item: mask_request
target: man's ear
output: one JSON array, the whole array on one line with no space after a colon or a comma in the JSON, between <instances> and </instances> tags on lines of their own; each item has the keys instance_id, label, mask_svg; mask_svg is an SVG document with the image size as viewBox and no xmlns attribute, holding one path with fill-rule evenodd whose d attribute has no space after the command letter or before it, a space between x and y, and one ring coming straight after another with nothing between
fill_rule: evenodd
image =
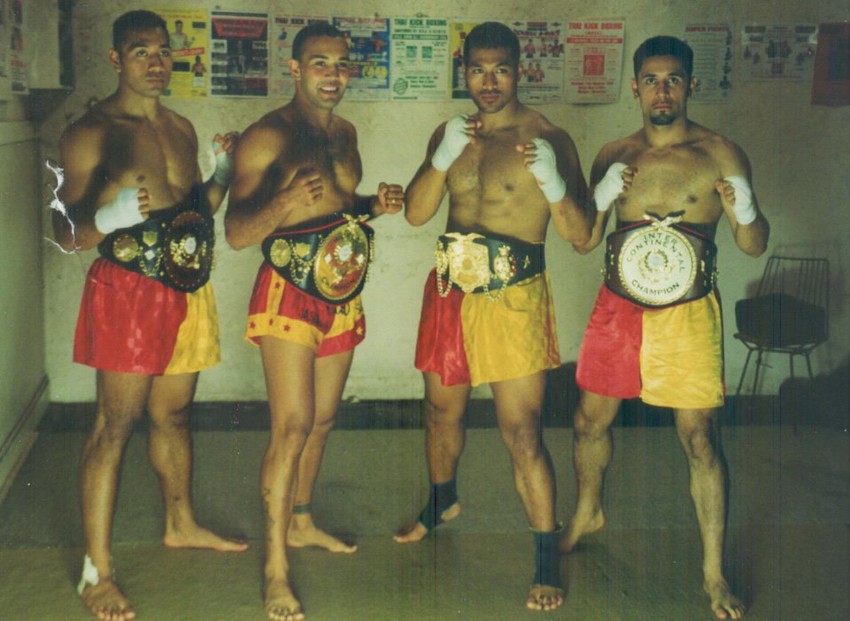
<instances>
[{"instance_id":1,"label":"man's ear","mask_svg":"<svg viewBox=\"0 0 850 621\"><path fill-rule=\"evenodd\" d=\"M117 72L121 72L121 60L120 53L111 47L108 54L110 63Z\"/></svg>"},{"instance_id":2,"label":"man's ear","mask_svg":"<svg viewBox=\"0 0 850 621\"><path fill-rule=\"evenodd\" d=\"M692 95L696 88L698 81L695 77L691 77L689 84L687 95L689 97Z\"/></svg>"},{"instance_id":3,"label":"man's ear","mask_svg":"<svg viewBox=\"0 0 850 621\"><path fill-rule=\"evenodd\" d=\"M294 59L290 59L288 62L290 73L295 80L300 80L301 76L300 67L300 62Z\"/></svg>"},{"instance_id":4,"label":"man's ear","mask_svg":"<svg viewBox=\"0 0 850 621\"><path fill-rule=\"evenodd\" d=\"M635 78L631 78L631 88L633 95L634 98L637 98L639 96L637 84L637 80Z\"/></svg>"}]
</instances>

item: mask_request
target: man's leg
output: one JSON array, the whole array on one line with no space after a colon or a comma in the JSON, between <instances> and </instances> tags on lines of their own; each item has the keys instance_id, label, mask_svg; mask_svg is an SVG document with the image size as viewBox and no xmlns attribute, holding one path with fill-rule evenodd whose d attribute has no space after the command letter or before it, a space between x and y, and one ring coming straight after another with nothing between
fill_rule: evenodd
<instances>
[{"instance_id":1,"label":"man's leg","mask_svg":"<svg viewBox=\"0 0 850 621\"><path fill-rule=\"evenodd\" d=\"M704 588L711 601L711 608L718 620L743 618L745 607L739 599L730 593L728 584L722 574L722 554L725 532L727 489L726 480L727 473L720 444L719 428L716 409L691 410L677 409L675 413L676 429L688 461L690 478L690 489L698 520L703 547Z\"/></svg>"},{"instance_id":2,"label":"man's leg","mask_svg":"<svg viewBox=\"0 0 850 621\"><path fill-rule=\"evenodd\" d=\"M290 621L304 618L300 602L291 588L286 547L286 536L290 522L301 456L314 425L315 385L315 353L306 346L269 336L262 336L260 345L270 408L271 422L269 441L262 463L260 480L262 501L266 519L266 556L264 570L264 606L269 619L276 621Z\"/></svg>"},{"instance_id":3,"label":"man's leg","mask_svg":"<svg viewBox=\"0 0 850 621\"><path fill-rule=\"evenodd\" d=\"M500 433L511 456L516 487L526 512L529 523L535 535L536 569L526 603L529 609L543 611L554 610L563 604L564 592L559 570L559 560L557 552L555 506L555 485L551 460L543 442L541 418L541 410L545 388L546 376L544 371L526 377L493 383L492 387Z\"/></svg>"},{"instance_id":4,"label":"man's leg","mask_svg":"<svg viewBox=\"0 0 850 621\"><path fill-rule=\"evenodd\" d=\"M621 400L613 397L606 397L581 390L579 403L574 418L573 462L577 482L578 496L575 514L567 526L561 545L561 551L566 554L571 551L582 536L598 531L604 527L605 521L602 505L602 492L605 474L611 460L613 449L613 443L610 428L616 416Z\"/></svg>"},{"instance_id":5,"label":"man's leg","mask_svg":"<svg viewBox=\"0 0 850 621\"><path fill-rule=\"evenodd\" d=\"M132 431L133 423L142 416L151 386L151 377L131 374L97 371L97 410L94 426L85 444L81 461L81 494L82 516L87 556L94 570L87 561L80 586L83 601L98 618L123 621L135 618L135 613L127 599L114 582L111 552L111 536L120 467L126 445Z\"/></svg>"},{"instance_id":6,"label":"man's leg","mask_svg":"<svg viewBox=\"0 0 850 621\"><path fill-rule=\"evenodd\" d=\"M316 527L312 518L311 506L313 494L328 436L334 426L335 418L350 368L354 350L342 353L315 359L315 420L300 459L293 511L287 537L287 545L294 547L316 546L335 552L352 553L357 550L357 546L349 545Z\"/></svg>"},{"instance_id":7,"label":"man's leg","mask_svg":"<svg viewBox=\"0 0 850 621\"><path fill-rule=\"evenodd\" d=\"M182 548L206 548L222 551L243 551L247 549L247 544L223 538L197 525L193 513L191 495L192 461L191 437L189 427L189 411L194 395L198 373L158 376L153 379L148 404L151 425L148 440L148 456L159 479L165 507L165 523L164 544L169 547Z\"/></svg>"},{"instance_id":8,"label":"man's leg","mask_svg":"<svg viewBox=\"0 0 850 621\"><path fill-rule=\"evenodd\" d=\"M433 497L440 484L454 485L459 459L464 447L465 431L462 422L470 392L470 385L443 386L440 376L426 371L424 375L425 385L425 393L424 406L426 418L426 456ZM394 540L399 543L418 542L428 535L430 526L418 521L412 525L401 530L394 535ZM429 504L436 502L437 507L432 510L440 512L435 517L438 521L448 521L457 517L462 507L456 500L446 507L436 498L429 498Z\"/></svg>"}]
</instances>

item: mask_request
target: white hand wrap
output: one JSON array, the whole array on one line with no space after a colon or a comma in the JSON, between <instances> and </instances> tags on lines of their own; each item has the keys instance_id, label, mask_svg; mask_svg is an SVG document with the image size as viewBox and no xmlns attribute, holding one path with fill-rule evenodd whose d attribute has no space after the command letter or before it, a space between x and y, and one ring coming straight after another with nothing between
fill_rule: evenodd
<instances>
[{"instance_id":1,"label":"white hand wrap","mask_svg":"<svg viewBox=\"0 0 850 621\"><path fill-rule=\"evenodd\" d=\"M615 162L609 168L604 176L595 187L593 195L597 210L601 212L607 211L610 206L624 190L624 182L622 176L623 171L629 166L620 162Z\"/></svg>"},{"instance_id":2,"label":"white hand wrap","mask_svg":"<svg viewBox=\"0 0 850 621\"><path fill-rule=\"evenodd\" d=\"M535 160L529 165L529 170L535 177L539 183L544 195L549 203L559 203L566 193L567 188L565 180L558 174L556 156L550 143L544 139L536 138L531 141L536 147Z\"/></svg>"},{"instance_id":3,"label":"white hand wrap","mask_svg":"<svg viewBox=\"0 0 850 621\"><path fill-rule=\"evenodd\" d=\"M431 163L434 168L444 172L448 170L452 164L460 155L470 141L470 137L465 130L466 128L467 116L463 115L459 115L452 118L447 122L444 133L444 137L432 157Z\"/></svg>"},{"instance_id":4,"label":"white hand wrap","mask_svg":"<svg viewBox=\"0 0 850 621\"><path fill-rule=\"evenodd\" d=\"M97 230L104 234L108 234L120 228L126 228L141 222L145 219L139 210L139 188L123 188L118 193L115 199L99 208L95 214L94 221Z\"/></svg>"},{"instance_id":5,"label":"white hand wrap","mask_svg":"<svg viewBox=\"0 0 850 621\"><path fill-rule=\"evenodd\" d=\"M213 152L215 156L216 167L213 176L214 181L220 185L228 187L232 178L234 166L233 157L225 149L220 152L216 152L221 146L214 138L212 144Z\"/></svg>"},{"instance_id":6,"label":"white hand wrap","mask_svg":"<svg viewBox=\"0 0 850 621\"><path fill-rule=\"evenodd\" d=\"M757 216L756 210L752 200L752 190L750 185L746 178L742 176L730 176L723 179L732 185L735 191L735 203L733 208L738 224L747 225L753 222Z\"/></svg>"}]
</instances>

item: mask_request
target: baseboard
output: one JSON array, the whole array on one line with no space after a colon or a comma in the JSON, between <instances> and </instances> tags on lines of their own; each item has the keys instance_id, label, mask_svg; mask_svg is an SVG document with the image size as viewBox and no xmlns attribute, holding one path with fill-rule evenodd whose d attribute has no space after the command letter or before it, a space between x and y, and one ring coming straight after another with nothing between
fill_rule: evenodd
<instances>
[{"instance_id":1,"label":"baseboard","mask_svg":"<svg viewBox=\"0 0 850 621\"><path fill-rule=\"evenodd\" d=\"M37 436L37 427L41 418L46 411L49 404L48 391L49 382L47 376L44 376L38 386L29 402L22 412L16 424L5 438L0 443L0 503L3 500L11 484L29 452Z\"/></svg>"}]
</instances>

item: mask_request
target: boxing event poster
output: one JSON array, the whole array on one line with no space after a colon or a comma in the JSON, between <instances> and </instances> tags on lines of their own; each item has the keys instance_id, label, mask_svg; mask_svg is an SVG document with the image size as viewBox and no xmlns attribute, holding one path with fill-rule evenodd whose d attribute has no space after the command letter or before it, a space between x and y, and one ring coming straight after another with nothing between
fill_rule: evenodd
<instances>
[{"instance_id":1,"label":"boxing event poster","mask_svg":"<svg viewBox=\"0 0 850 621\"><path fill-rule=\"evenodd\" d=\"M265 97L269 93L268 32L269 20L267 14L224 12L213 11L211 22L211 47L210 62L211 84L210 91L212 95L230 96Z\"/></svg>"},{"instance_id":2,"label":"boxing event poster","mask_svg":"<svg viewBox=\"0 0 850 621\"><path fill-rule=\"evenodd\" d=\"M470 97L466 87L463 64L463 48L465 39L468 32L477 25L484 22L485 20L471 22L469 21L453 21L450 23L449 36L449 43L451 52L450 61L450 73L449 78L450 82L449 91L450 89L452 99L469 99Z\"/></svg>"},{"instance_id":3,"label":"boxing event poster","mask_svg":"<svg viewBox=\"0 0 850 621\"><path fill-rule=\"evenodd\" d=\"M623 20L603 20L571 21L567 23L566 46L566 71L565 102L583 104L616 102L619 96L621 84L625 25Z\"/></svg>"},{"instance_id":4,"label":"boxing event poster","mask_svg":"<svg viewBox=\"0 0 850 621\"><path fill-rule=\"evenodd\" d=\"M520 58L517 79L519 99L527 104L537 104L559 102L563 100L565 55L564 38L566 34L566 23L559 20L515 20L508 24L519 39L520 47Z\"/></svg>"},{"instance_id":5,"label":"boxing event poster","mask_svg":"<svg viewBox=\"0 0 850 621\"><path fill-rule=\"evenodd\" d=\"M349 48L349 56L352 68L347 91L346 99L354 101L385 101L389 99L389 72L390 60L389 37L389 19L380 17L333 17L333 23L344 35Z\"/></svg>"},{"instance_id":6,"label":"boxing event poster","mask_svg":"<svg viewBox=\"0 0 850 621\"><path fill-rule=\"evenodd\" d=\"M23 0L8 0L8 6L4 4L3 16L5 37L2 42L6 49L6 66L10 94L21 95L29 93L26 69L26 59L25 52L26 38L24 34L27 17L27 9Z\"/></svg>"},{"instance_id":7,"label":"boxing event poster","mask_svg":"<svg viewBox=\"0 0 850 621\"><path fill-rule=\"evenodd\" d=\"M392 64L390 73L391 89L391 98L396 101L443 101L448 99L449 67L449 37L448 20L444 18L414 17L397 17L392 19L390 38Z\"/></svg>"},{"instance_id":8,"label":"boxing event poster","mask_svg":"<svg viewBox=\"0 0 850 621\"><path fill-rule=\"evenodd\" d=\"M836 106L841 105L850 105L850 23L844 22L836 23L822 23L819 28L818 45L815 61L812 96L812 104Z\"/></svg>"},{"instance_id":9,"label":"boxing event poster","mask_svg":"<svg viewBox=\"0 0 850 621\"><path fill-rule=\"evenodd\" d=\"M778 24L750 24L744 26L742 34L740 73L743 80L781 80L804 81L812 79L817 43L817 25L812 23L782 23Z\"/></svg>"},{"instance_id":10,"label":"boxing event poster","mask_svg":"<svg viewBox=\"0 0 850 621\"><path fill-rule=\"evenodd\" d=\"M165 94L173 97L188 98L202 98L207 96L209 75L207 67L209 13L204 9L160 8L162 9L152 9L166 21L172 53L173 65L171 80Z\"/></svg>"},{"instance_id":11,"label":"boxing event poster","mask_svg":"<svg viewBox=\"0 0 850 621\"><path fill-rule=\"evenodd\" d=\"M729 23L693 23L687 25L682 39L688 43L694 52L694 66L693 73L696 84L690 98L691 103L715 103L725 100L732 90L733 50L733 34Z\"/></svg>"},{"instance_id":12,"label":"boxing event poster","mask_svg":"<svg viewBox=\"0 0 850 621\"><path fill-rule=\"evenodd\" d=\"M295 92L295 85L289 70L289 61L292 57L292 46L294 38L303 27L313 23L330 23L330 16L320 16L288 15L277 14L272 17L270 37L270 52L271 56L270 69L270 88L272 96L277 96L287 99L291 98Z\"/></svg>"}]
</instances>

